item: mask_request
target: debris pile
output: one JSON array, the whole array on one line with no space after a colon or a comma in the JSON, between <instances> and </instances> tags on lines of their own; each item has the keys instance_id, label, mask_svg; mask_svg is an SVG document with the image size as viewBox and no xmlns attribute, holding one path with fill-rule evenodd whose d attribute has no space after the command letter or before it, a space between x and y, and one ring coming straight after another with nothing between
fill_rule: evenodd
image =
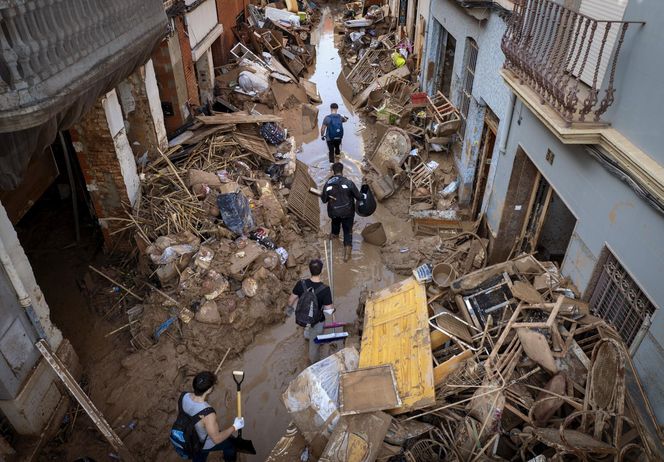
<instances>
[{"instance_id":1,"label":"debris pile","mask_svg":"<svg viewBox=\"0 0 664 462\"><path fill-rule=\"evenodd\" d=\"M342 358L356 354L353 348L346 349L310 367L291 383L283 399L294 420L288 434L278 443L268 460L274 462L305 453L312 461L441 461L502 460L543 461L566 460L659 460L662 455L653 414L633 368L627 348L614 329L590 313L588 305L580 300L552 262L540 262L528 254L506 262L483 268L449 282L444 291L433 294L425 287L437 284L423 274L418 275L368 296L364 309L364 326L357 368ZM314 395L324 396L327 401L324 414L306 412L303 403L314 402ZM313 383L335 392L318 392Z\"/></svg>"},{"instance_id":2,"label":"debris pile","mask_svg":"<svg viewBox=\"0 0 664 462\"><path fill-rule=\"evenodd\" d=\"M283 316L282 310L291 285L299 278L298 267L316 254L315 234L306 236L287 212L289 205L286 199L291 192L284 184L292 184L296 173L288 156L292 149L289 140L276 147L270 147L261 139L243 134L244 127L255 118L232 113L235 123L222 133L209 136L192 148L174 148L147 167L142 176L142 193L140 201L128 215L129 227L135 232L145 276L153 276L158 287L142 303L141 327L131 324L134 346L149 347L177 318L186 325L194 318L203 337L225 326L236 331L249 328L256 322L274 322ZM152 283L142 282L147 287L153 287Z\"/></svg>"}]
</instances>

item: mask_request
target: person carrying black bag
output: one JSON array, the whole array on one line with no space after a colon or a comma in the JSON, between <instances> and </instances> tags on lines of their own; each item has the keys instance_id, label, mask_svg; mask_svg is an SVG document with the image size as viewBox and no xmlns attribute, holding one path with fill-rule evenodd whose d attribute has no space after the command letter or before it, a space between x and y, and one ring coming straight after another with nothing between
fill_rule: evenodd
<instances>
[{"instance_id":1,"label":"person carrying black bag","mask_svg":"<svg viewBox=\"0 0 664 462\"><path fill-rule=\"evenodd\" d=\"M333 176L324 184L321 196L322 202L327 204L328 215L331 220L331 228L330 239L336 239L339 235L342 228L344 235L343 241L344 245L344 261L349 261L352 250L352 230L354 222L355 210L355 200L359 201L361 197L359 190L352 181L342 176L343 170L343 164L337 162L332 165Z\"/></svg>"}]
</instances>

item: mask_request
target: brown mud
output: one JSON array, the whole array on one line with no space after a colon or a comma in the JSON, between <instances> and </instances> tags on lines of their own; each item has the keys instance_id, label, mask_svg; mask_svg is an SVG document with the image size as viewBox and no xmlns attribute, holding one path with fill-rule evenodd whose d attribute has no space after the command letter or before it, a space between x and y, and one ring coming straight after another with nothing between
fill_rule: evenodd
<instances>
[{"instance_id":1,"label":"brown mud","mask_svg":"<svg viewBox=\"0 0 664 462\"><path fill-rule=\"evenodd\" d=\"M88 393L139 460L175 461L179 459L168 442L168 431L175 417L177 395L181 388L188 388L194 373L206 369L214 370L228 348L232 351L220 374L220 381L208 400L216 409L222 426L230 425L236 412L235 387L230 371L244 369L246 378L243 387L243 412L246 423L244 437L252 439L258 452L256 456L245 456L245 461L263 461L291 421L281 401L281 395L293 378L307 366L305 342L293 319L285 317L284 310L289 292L299 277L307 277L306 260L315 256L324 257L324 240L329 232L329 221L324 206L321 206L321 232L304 239L298 262L299 276L295 270L278 285L262 284L262 294L234 309L244 312L228 327L196 323L196 329L168 330L156 347L136 352L129 345L130 336L126 331L109 337L103 335L127 321L118 318L112 327L107 321L97 321L98 335L85 335L86 341L80 354L88 382ZM317 84L322 101L318 108L318 124L312 132L294 133L301 147L297 157L307 163L314 180L321 186L330 174L326 145L317 134L331 102L338 102L341 113L348 117L342 148L345 174L359 186L362 182L365 148L374 144L375 140L371 123L366 124L342 97L335 83L342 66L335 42L333 11L326 7L322 19L314 34L317 51L316 65L309 79ZM334 282L334 301L337 321L354 322L360 293L364 290L378 290L402 279L382 264L380 248L363 242L360 233L367 224L379 221L383 223L389 242L412 238L411 226L380 203L375 214L367 218L357 217L354 229L354 247L351 262L342 262L342 241L335 241L333 248ZM56 440L45 448L38 460L72 460L85 456L107 461L111 449L84 414L79 411L76 426L65 444ZM333 344L322 348L323 355L336 351L341 346ZM147 302L156 307L164 301L154 294ZM165 311L151 310L152 315L167 318ZM347 343L359 344L358 336L353 334ZM136 429L130 430L126 425L136 421ZM209 460L220 460L216 454ZM73 332L64 332L69 338Z\"/></svg>"}]
</instances>

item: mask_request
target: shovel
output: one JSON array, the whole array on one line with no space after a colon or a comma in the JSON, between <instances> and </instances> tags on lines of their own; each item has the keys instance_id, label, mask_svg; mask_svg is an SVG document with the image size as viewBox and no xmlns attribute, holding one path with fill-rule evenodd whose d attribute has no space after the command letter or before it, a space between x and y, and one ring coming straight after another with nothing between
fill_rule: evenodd
<instances>
[{"instance_id":1,"label":"shovel","mask_svg":"<svg viewBox=\"0 0 664 462\"><path fill-rule=\"evenodd\" d=\"M238 435L235 441L235 448L237 452L246 454L255 455L256 451L253 444L251 440L246 440L242 438L242 429L238 430ZM241 392L241 385L244 379L244 371L233 371L233 378L237 386L237 411L238 417L242 417Z\"/></svg>"}]
</instances>

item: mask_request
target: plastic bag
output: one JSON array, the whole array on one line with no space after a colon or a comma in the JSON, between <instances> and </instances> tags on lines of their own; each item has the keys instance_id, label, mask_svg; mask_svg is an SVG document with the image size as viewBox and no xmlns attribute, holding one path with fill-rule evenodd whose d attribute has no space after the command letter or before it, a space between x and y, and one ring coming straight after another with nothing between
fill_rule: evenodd
<instances>
[{"instance_id":1,"label":"plastic bag","mask_svg":"<svg viewBox=\"0 0 664 462\"><path fill-rule=\"evenodd\" d=\"M406 61L406 59L398 52L394 52L391 56L393 62L396 67L399 68L405 65Z\"/></svg>"},{"instance_id":2,"label":"plastic bag","mask_svg":"<svg viewBox=\"0 0 664 462\"><path fill-rule=\"evenodd\" d=\"M271 122L266 122L268 123L263 123L260 129L261 136L269 143L273 145L278 145L282 143L286 139L286 134L285 130L280 127L275 123Z\"/></svg>"},{"instance_id":3,"label":"plastic bag","mask_svg":"<svg viewBox=\"0 0 664 462\"><path fill-rule=\"evenodd\" d=\"M370 216L376 211L377 203L372 191L368 184L363 184L360 190L360 194L361 198L356 203L356 211L358 215L362 217L366 217Z\"/></svg>"},{"instance_id":4,"label":"plastic bag","mask_svg":"<svg viewBox=\"0 0 664 462\"><path fill-rule=\"evenodd\" d=\"M254 91L258 93L263 93L269 88L269 84L268 80L264 78L260 75L253 73L249 71L242 71L239 75L238 82L243 91L248 92Z\"/></svg>"},{"instance_id":5,"label":"plastic bag","mask_svg":"<svg viewBox=\"0 0 664 462\"><path fill-rule=\"evenodd\" d=\"M217 205L219 209L225 226L235 234L242 235L251 230L255 227L254 221L248 199L240 190L234 193L220 194L217 198Z\"/></svg>"}]
</instances>

